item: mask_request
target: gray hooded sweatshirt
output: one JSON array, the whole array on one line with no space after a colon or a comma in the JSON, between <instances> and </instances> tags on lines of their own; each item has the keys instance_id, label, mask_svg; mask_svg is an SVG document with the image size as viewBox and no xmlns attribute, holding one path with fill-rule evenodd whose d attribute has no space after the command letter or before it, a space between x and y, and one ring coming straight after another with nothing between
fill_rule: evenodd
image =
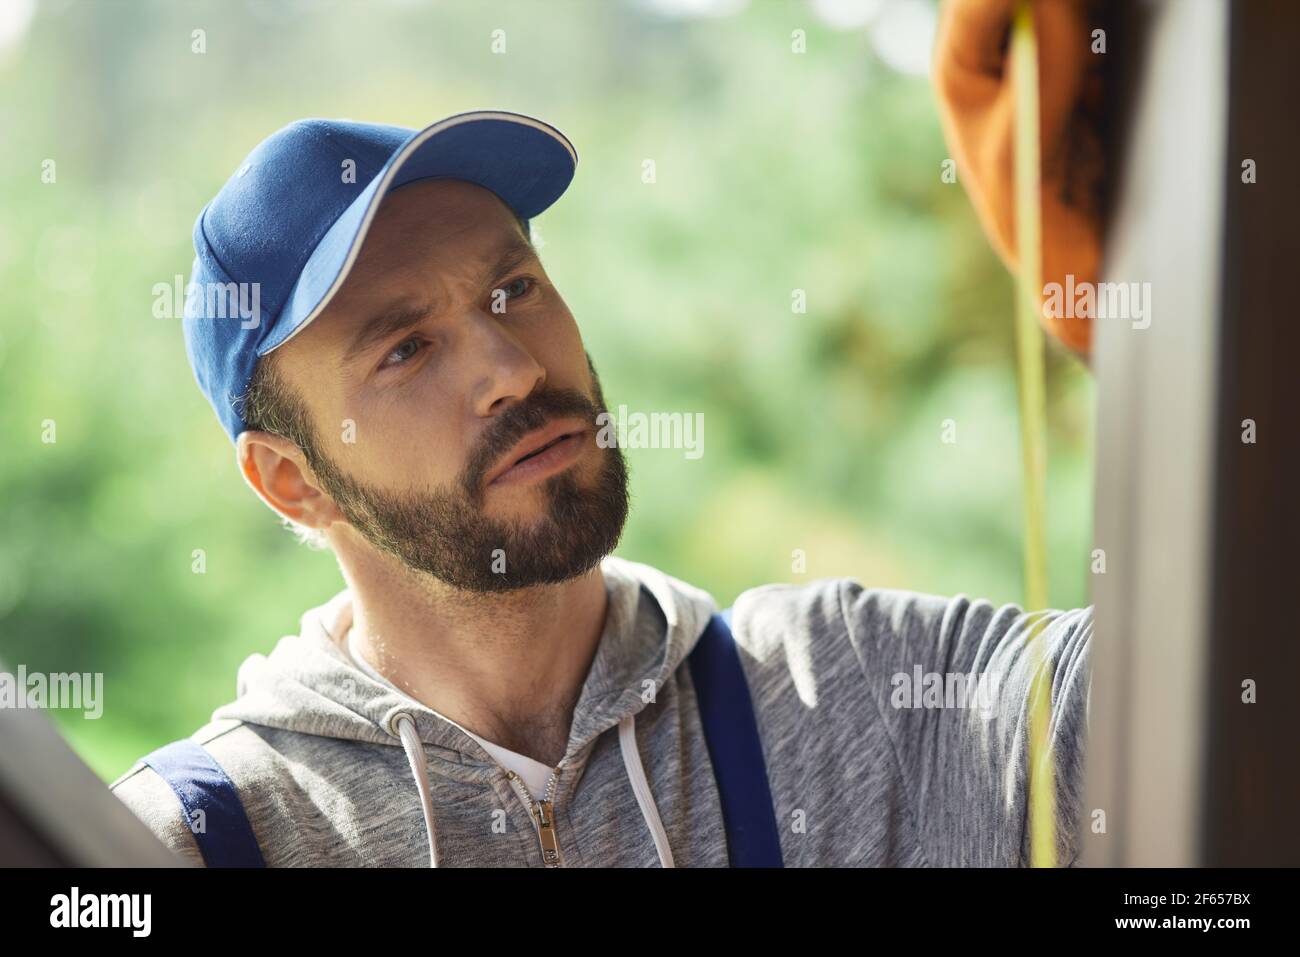
<instances>
[{"instance_id":1,"label":"gray hooded sweatshirt","mask_svg":"<svg viewBox=\"0 0 1300 957\"><path fill-rule=\"evenodd\" d=\"M728 859L722 812L686 659L718 606L709 595L648 566L610 556L601 564L610 604L603 633L574 710L567 749L548 782L555 854L548 865L533 798L517 775L502 769L474 738L440 715L359 669L341 645L351 612L348 591L303 615L300 635L282 638L269 655L251 655L238 670L237 696L191 737L210 751L236 786L267 866L726 866ZM1031 620L1016 607L876 588L844 579L755 588L734 602L733 631L754 703L785 865L1002 866L1028 863L1027 794L1028 701L1033 657L1026 652ZM1087 718L1091 609L1047 613L1048 624L1036 639L1053 668L1049 738L1055 758L1059 864L1075 863ZM171 849L198 865L203 861L173 791L152 769L138 762L110 787Z\"/></svg>"}]
</instances>

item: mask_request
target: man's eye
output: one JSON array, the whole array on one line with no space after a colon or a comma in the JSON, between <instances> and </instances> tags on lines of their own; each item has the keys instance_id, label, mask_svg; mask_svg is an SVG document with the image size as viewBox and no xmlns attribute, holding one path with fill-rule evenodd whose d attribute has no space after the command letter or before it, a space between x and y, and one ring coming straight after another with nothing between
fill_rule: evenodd
<instances>
[{"instance_id":1,"label":"man's eye","mask_svg":"<svg viewBox=\"0 0 1300 957\"><path fill-rule=\"evenodd\" d=\"M414 337L403 342L390 353L381 364L381 368L399 365L409 360L418 351L422 344L422 340Z\"/></svg>"},{"instance_id":2,"label":"man's eye","mask_svg":"<svg viewBox=\"0 0 1300 957\"><path fill-rule=\"evenodd\" d=\"M505 294L508 299L516 299L526 294L531 290L533 281L526 277L521 277L508 282L500 288Z\"/></svg>"}]
</instances>

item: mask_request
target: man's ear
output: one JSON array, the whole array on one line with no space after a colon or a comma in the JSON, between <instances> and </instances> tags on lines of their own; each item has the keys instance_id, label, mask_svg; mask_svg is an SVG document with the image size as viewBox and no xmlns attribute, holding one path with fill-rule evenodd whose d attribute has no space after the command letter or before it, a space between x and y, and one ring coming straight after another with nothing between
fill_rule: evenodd
<instances>
[{"instance_id":1,"label":"man's ear","mask_svg":"<svg viewBox=\"0 0 1300 957\"><path fill-rule=\"evenodd\" d=\"M330 496L321 489L319 482L296 443L273 433L252 430L241 432L236 441L237 464L245 480L257 495L276 513L302 526L322 531L335 521L345 520Z\"/></svg>"}]
</instances>

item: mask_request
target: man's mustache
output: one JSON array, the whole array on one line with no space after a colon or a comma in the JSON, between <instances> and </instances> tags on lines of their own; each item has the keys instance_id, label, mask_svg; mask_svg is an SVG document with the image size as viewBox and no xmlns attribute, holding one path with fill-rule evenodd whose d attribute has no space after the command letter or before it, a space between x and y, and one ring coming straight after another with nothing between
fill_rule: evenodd
<instances>
[{"instance_id":1,"label":"man's mustache","mask_svg":"<svg viewBox=\"0 0 1300 957\"><path fill-rule=\"evenodd\" d=\"M577 418L593 424L602 411L590 397L571 389L555 389L534 394L510 407L497 418L484 434L462 473L462 485L471 497L477 499L481 496L485 475L525 435L543 427L553 420L561 418Z\"/></svg>"}]
</instances>

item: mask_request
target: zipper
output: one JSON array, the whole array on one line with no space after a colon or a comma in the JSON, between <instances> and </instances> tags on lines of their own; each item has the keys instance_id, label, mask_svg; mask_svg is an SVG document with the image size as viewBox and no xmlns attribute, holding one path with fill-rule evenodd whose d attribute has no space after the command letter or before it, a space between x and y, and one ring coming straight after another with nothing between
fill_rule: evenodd
<instances>
[{"instance_id":1,"label":"zipper","mask_svg":"<svg viewBox=\"0 0 1300 957\"><path fill-rule=\"evenodd\" d=\"M543 799L535 802L519 776L513 769L506 772L507 779L528 810L538 837L542 860L546 867L561 867L561 856L554 824L553 805L553 798L560 768L556 767L549 778Z\"/></svg>"}]
</instances>

